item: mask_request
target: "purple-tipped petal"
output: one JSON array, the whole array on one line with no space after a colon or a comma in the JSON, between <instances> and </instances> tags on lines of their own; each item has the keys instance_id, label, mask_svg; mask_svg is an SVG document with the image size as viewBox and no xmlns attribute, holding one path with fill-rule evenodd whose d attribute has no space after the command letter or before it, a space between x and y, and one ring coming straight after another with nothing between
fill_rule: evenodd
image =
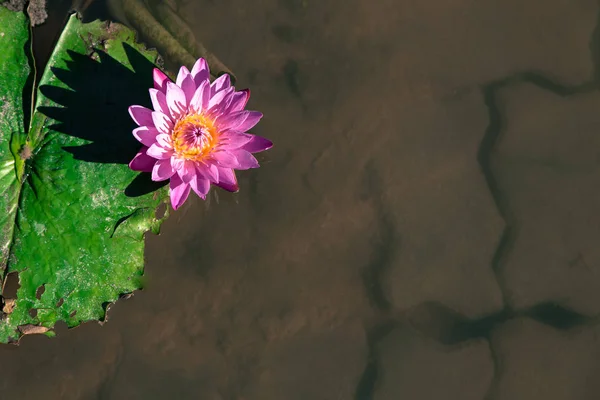
<instances>
[{"instance_id":1,"label":"purple-tipped petal","mask_svg":"<svg viewBox=\"0 0 600 400\"><path fill-rule=\"evenodd\" d=\"M152 181L162 181L171 178L176 172L171 168L171 164L169 159L163 159L157 161L152 170Z\"/></svg>"},{"instance_id":2,"label":"purple-tipped petal","mask_svg":"<svg viewBox=\"0 0 600 400\"><path fill-rule=\"evenodd\" d=\"M225 73L216 79L215 80L211 85L211 96L222 90L227 89L231 86L231 83L229 74Z\"/></svg>"},{"instance_id":3,"label":"purple-tipped petal","mask_svg":"<svg viewBox=\"0 0 600 400\"><path fill-rule=\"evenodd\" d=\"M216 185L227 191L232 192L238 192L239 188L236 176L234 170L230 168L218 168L219 174L219 181Z\"/></svg>"},{"instance_id":4,"label":"purple-tipped petal","mask_svg":"<svg viewBox=\"0 0 600 400\"><path fill-rule=\"evenodd\" d=\"M249 111L247 116L243 123L236 127L235 130L241 132L246 132L254 127L260 120L263 116L263 114L259 112L255 111Z\"/></svg>"},{"instance_id":5,"label":"purple-tipped petal","mask_svg":"<svg viewBox=\"0 0 600 400\"><path fill-rule=\"evenodd\" d=\"M254 168L258 168L259 164L255 157L247 151L242 149L230 151L236 158L238 162L236 169L243 170Z\"/></svg>"},{"instance_id":6,"label":"purple-tipped petal","mask_svg":"<svg viewBox=\"0 0 600 400\"><path fill-rule=\"evenodd\" d=\"M210 77L209 67L206 61L202 58L197 60L192 69L191 74L195 83L197 87L204 81L208 81Z\"/></svg>"},{"instance_id":7,"label":"purple-tipped petal","mask_svg":"<svg viewBox=\"0 0 600 400\"><path fill-rule=\"evenodd\" d=\"M253 140L253 136L248 134L231 133L229 134L223 135L220 141L219 145L219 149L228 150L232 150L236 149L241 148L248 143Z\"/></svg>"},{"instance_id":8,"label":"purple-tipped petal","mask_svg":"<svg viewBox=\"0 0 600 400\"><path fill-rule=\"evenodd\" d=\"M210 94L209 90L210 90L209 84L208 80L204 80L196 90L193 95L190 101L190 109L195 112L199 113L206 109L208 102Z\"/></svg>"},{"instance_id":9,"label":"purple-tipped petal","mask_svg":"<svg viewBox=\"0 0 600 400\"><path fill-rule=\"evenodd\" d=\"M212 155L213 159L222 167L229 168L238 168L239 164L237 157L229 151L215 151Z\"/></svg>"},{"instance_id":10,"label":"purple-tipped petal","mask_svg":"<svg viewBox=\"0 0 600 400\"><path fill-rule=\"evenodd\" d=\"M169 109L166 100L166 94L157 89L149 89L151 99L154 110L161 112L164 114L169 115Z\"/></svg>"},{"instance_id":11,"label":"purple-tipped petal","mask_svg":"<svg viewBox=\"0 0 600 400\"><path fill-rule=\"evenodd\" d=\"M131 116L135 123L139 126L153 126L154 124L152 118L152 110L142 106L137 105L129 106L129 112Z\"/></svg>"},{"instance_id":12,"label":"purple-tipped petal","mask_svg":"<svg viewBox=\"0 0 600 400\"><path fill-rule=\"evenodd\" d=\"M170 80L167 75L157 68L154 68L153 72L154 88L159 90L163 92L163 93L166 92L166 82L170 81Z\"/></svg>"},{"instance_id":13,"label":"purple-tipped petal","mask_svg":"<svg viewBox=\"0 0 600 400\"><path fill-rule=\"evenodd\" d=\"M170 134L174 126L172 121L170 117L158 111L152 113L153 126L155 126L159 133L166 134Z\"/></svg>"},{"instance_id":14,"label":"purple-tipped petal","mask_svg":"<svg viewBox=\"0 0 600 400\"><path fill-rule=\"evenodd\" d=\"M156 142L156 138L159 133L157 129L153 127L143 126L144 127L139 127L133 130L133 135L137 140L143 144L148 147L152 146Z\"/></svg>"},{"instance_id":15,"label":"purple-tipped petal","mask_svg":"<svg viewBox=\"0 0 600 400\"><path fill-rule=\"evenodd\" d=\"M250 95L250 89L246 89L241 91L235 92L232 96L232 100L229 107L229 112L242 111L245 107L249 99Z\"/></svg>"},{"instance_id":16,"label":"purple-tipped petal","mask_svg":"<svg viewBox=\"0 0 600 400\"><path fill-rule=\"evenodd\" d=\"M203 199L205 199L207 194L210 189L210 181L201 175L199 174L195 174L189 183L192 189L197 195Z\"/></svg>"},{"instance_id":17,"label":"purple-tipped petal","mask_svg":"<svg viewBox=\"0 0 600 400\"><path fill-rule=\"evenodd\" d=\"M172 150L166 149L162 147L157 144L152 144L147 151L147 155L159 160L169 159L172 156L173 152Z\"/></svg>"},{"instance_id":18,"label":"purple-tipped petal","mask_svg":"<svg viewBox=\"0 0 600 400\"><path fill-rule=\"evenodd\" d=\"M133 159L129 164L129 166L132 170L146 172L150 172L157 160L147 155L146 152L148 148L144 146L136 155Z\"/></svg>"},{"instance_id":19,"label":"purple-tipped petal","mask_svg":"<svg viewBox=\"0 0 600 400\"><path fill-rule=\"evenodd\" d=\"M167 103L171 115L173 119L177 119L184 114L187 110L187 103L185 94L183 90L178 86L171 82L167 82L167 91L166 95Z\"/></svg>"},{"instance_id":20,"label":"purple-tipped petal","mask_svg":"<svg viewBox=\"0 0 600 400\"><path fill-rule=\"evenodd\" d=\"M253 139L246 144L241 147L241 148L251 153L255 153L264 151L270 149L274 144L269 140L260 136L255 135L251 135Z\"/></svg>"},{"instance_id":21,"label":"purple-tipped petal","mask_svg":"<svg viewBox=\"0 0 600 400\"><path fill-rule=\"evenodd\" d=\"M189 195L191 189L189 184L183 183L179 176L176 174L171 177L170 182L170 198L173 209L176 210L185 202Z\"/></svg>"}]
</instances>

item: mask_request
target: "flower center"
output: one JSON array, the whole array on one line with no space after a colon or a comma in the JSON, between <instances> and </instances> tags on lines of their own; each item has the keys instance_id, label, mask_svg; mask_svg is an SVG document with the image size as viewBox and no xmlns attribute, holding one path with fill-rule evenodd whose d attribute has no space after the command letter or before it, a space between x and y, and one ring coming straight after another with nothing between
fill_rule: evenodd
<instances>
[{"instance_id":1,"label":"flower center","mask_svg":"<svg viewBox=\"0 0 600 400\"><path fill-rule=\"evenodd\" d=\"M176 122L173 131L172 138L175 153L181 158L196 161L200 161L208 155L218 142L218 132L214 126L214 121L200 114L189 114Z\"/></svg>"}]
</instances>

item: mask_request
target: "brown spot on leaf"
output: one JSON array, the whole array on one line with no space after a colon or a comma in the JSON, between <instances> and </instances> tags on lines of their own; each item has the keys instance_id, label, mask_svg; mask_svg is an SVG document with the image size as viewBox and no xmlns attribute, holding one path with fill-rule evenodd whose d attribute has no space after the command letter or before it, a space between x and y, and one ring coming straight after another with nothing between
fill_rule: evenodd
<instances>
[{"instance_id":1,"label":"brown spot on leaf","mask_svg":"<svg viewBox=\"0 0 600 400\"><path fill-rule=\"evenodd\" d=\"M111 21L108 21L107 27L106 29L106 33L112 37L119 33L119 25L118 25Z\"/></svg>"},{"instance_id":2,"label":"brown spot on leaf","mask_svg":"<svg viewBox=\"0 0 600 400\"><path fill-rule=\"evenodd\" d=\"M2 311L6 314L10 314L14 310L15 304L15 299L7 299L4 301L4 305Z\"/></svg>"},{"instance_id":3,"label":"brown spot on leaf","mask_svg":"<svg viewBox=\"0 0 600 400\"><path fill-rule=\"evenodd\" d=\"M20 158L24 160L31 158L32 154L32 150L30 146L26 144L21 149L19 153Z\"/></svg>"}]
</instances>

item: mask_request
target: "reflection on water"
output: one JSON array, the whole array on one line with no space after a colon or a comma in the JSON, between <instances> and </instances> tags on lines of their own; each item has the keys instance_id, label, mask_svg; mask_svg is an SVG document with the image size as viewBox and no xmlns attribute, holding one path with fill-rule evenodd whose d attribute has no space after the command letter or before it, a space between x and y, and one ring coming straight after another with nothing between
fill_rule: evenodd
<instances>
[{"instance_id":1,"label":"reflection on water","mask_svg":"<svg viewBox=\"0 0 600 400\"><path fill-rule=\"evenodd\" d=\"M161 236L147 235L147 287L131 299L118 302L110 311L108 324L91 323L73 330L59 329L58 338L24 337L20 347L1 347L0 389L6 398L109 399L366 399L596 399L600 386L587 378L600 369L597 315L600 311L598 152L600 95L594 90L598 5L594 2L479 2L455 0L437 4L409 1L226 0L218 1L180 1L179 13L199 40L237 74L237 86L253 89L249 107L265 113L255 132L276 142L261 169L240 172L240 194L219 193L208 205L195 197L164 224ZM61 20L59 11L48 22Z\"/></svg>"}]
</instances>

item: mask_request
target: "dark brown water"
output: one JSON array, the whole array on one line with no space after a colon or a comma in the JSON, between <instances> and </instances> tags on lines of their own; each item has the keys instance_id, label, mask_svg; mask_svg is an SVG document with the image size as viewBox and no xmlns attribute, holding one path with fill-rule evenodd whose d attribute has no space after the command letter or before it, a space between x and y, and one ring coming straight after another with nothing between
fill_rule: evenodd
<instances>
[{"instance_id":1,"label":"dark brown water","mask_svg":"<svg viewBox=\"0 0 600 400\"><path fill-rule=\"evenodd\" d=\"M187 1L181 13L204 43L236 72L239 86L253 89L250 107L266 114L256 132L276 142L261 169L239 173L241 191L236 197L220 191L208 204L194 198L165 223L160 236L147 235L147 289L113 306L104 327L92 322L76 329L58 331L58 338L24 337L19 347L0 346L0 398L20 399L401 400L575 400L600 398L600 188L600 43L597 39L599 6L595 0L454 0L434 3L415 0L259 0Z\"/></svg>"}]
</instances>

